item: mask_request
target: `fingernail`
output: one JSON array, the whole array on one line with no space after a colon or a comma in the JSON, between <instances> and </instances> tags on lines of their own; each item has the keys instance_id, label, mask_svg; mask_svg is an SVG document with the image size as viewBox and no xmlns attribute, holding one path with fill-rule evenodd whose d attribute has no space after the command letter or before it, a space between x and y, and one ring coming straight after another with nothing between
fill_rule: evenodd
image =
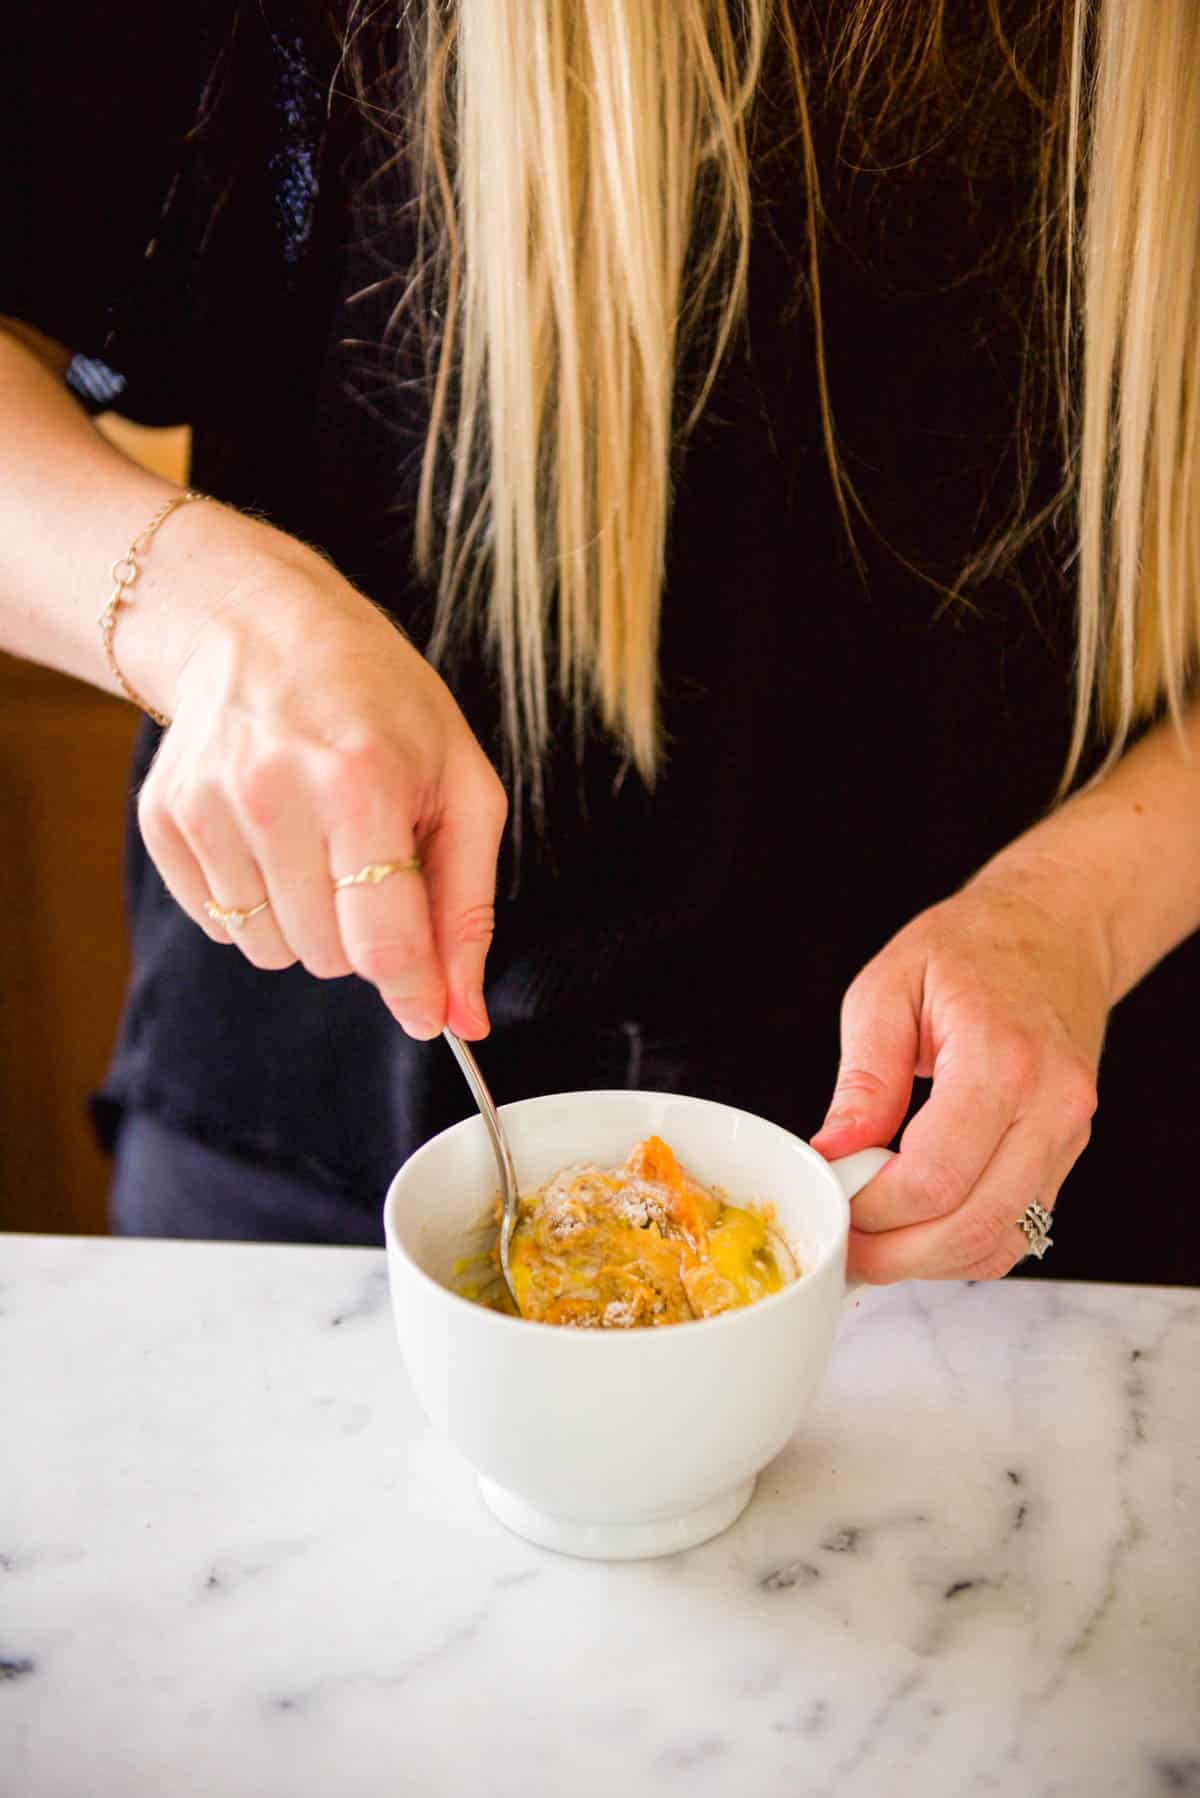
<instances>
[{"instance_id":1,"label":"fingernail","mask_svg":"<svg viewBox=\"0 0 1200 1798\"><path fill-rule=\"evenodd\" d=\"M490 1027L484 996L482 988L476 988L469 991L466 997L467 1006L472 1017L479 1026L485 1030Z\"/></svg>"},{"instance_id":2,"label":"fingernail","mask_svg":"<svg viewBox=\"0 0 1200 1798\"><path fill-rule=\"evenodd\" d=\"M428 1016L412 1016L401 1019L402 1027L409 1036L418 1041L430 1041L441 1033L441 1025Z\"/></svg>"},{"instance_id":3,"label":"fingernail","mask_svg":"<svg viewBox=\"0 0 1200 1798\"><path fill-rule=\"evenodd\" d=\"M847 1111L836 1110L830 1112L826 1117L817 1133L818 1135L830 1132L844 1131L857 1125L859 1120L855 1114Z\"/></svg>"}]
</instances>

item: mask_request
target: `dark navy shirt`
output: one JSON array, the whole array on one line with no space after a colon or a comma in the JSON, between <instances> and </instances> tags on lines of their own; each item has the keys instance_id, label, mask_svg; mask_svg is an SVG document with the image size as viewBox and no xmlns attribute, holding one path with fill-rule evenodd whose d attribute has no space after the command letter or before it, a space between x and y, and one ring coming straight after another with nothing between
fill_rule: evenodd
<instances>
[{"instance_id":1,"label":"dark navy shirt","mask_svg":"<svg viewBox=\"0 0 1200 1798\"><path fill-rule=\"evenodd\" d=\"M661 1082L749 1107L809 1135L823 1115L837 1063L839 996L863 962L918 910L948 894L1052 801L1072 708L1069 531L1053 529L954 600L944 590L1011 514L1017 490L1016 414L1035 306L1027 255L1037 116L1014 87L985 101L966 83L906 123L908 155L856 142L832 97L815 111L828 221L822 248L828 369L842 455L862 504L855 555L834 502L819 426L802 178L787 105L767 82L755 146L756 206L748 320L677 468L662 631L665 772L651 795L598 732L579 758L564 726L548 766L546 815L506 843L488 998L496 1029L480 1053L501 1099L567 1086ZM412 504L427 420L419 364L403 344L384 348L384 328L410 257L402 179L363 191L378 151L337 76L338 32L323 9L293 0L205 0L181 10L130 0L118 7L31 7L15 53L4 123L0 306L71 346L80 395L143 420L192 424L195 484L315 543L421 642L432 604L412 571ZM131 824L128 887L135 970L98 1116L110 1134L126 1107L336 1195L375 1242L380 1202L394 1168L422 1139L471 1108L447 1051L409 1043L364 982L264 972L206 938L168 897ZM1194 1281L1200 1254L1180 1171L1200 1161L1199 1057L1189 1027L1200 1003L1200 948L1174 955L1114 1016L1094 1142L1063 1194L1048 1273ZM445 673L483 743L500 760L495 684L480 644L467 639ZM1034 409L1028 510L1050 502L1059 476L1047 409ZM948 9L963 44L980 38L975 7ZM148 723L139 742L136 784L158 741Z\"/></svg>"}]
</instances>

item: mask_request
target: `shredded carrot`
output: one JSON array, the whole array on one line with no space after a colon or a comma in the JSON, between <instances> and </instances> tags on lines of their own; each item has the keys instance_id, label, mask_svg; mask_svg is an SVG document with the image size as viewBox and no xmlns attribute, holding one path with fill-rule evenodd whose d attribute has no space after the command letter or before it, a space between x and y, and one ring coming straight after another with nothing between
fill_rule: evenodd
<instances>
[{"instance_id":1,"label":"shredded carrot","mask_svg":"<svg viewBox=\"0 0 1200 1798\"><path fill-rule=\"evenodd\" d=\"M636 1145L622 1167L606 1170L591 1165L563 1170L523 1204L509 1259L521 1315L534 1320L574 1327L658 1326L710 1315L757 1300L785 1283L770 1241L771 1211L736 1207L697 1182L662 1138L652 1135Z\"/></svg>"}]
</instances>

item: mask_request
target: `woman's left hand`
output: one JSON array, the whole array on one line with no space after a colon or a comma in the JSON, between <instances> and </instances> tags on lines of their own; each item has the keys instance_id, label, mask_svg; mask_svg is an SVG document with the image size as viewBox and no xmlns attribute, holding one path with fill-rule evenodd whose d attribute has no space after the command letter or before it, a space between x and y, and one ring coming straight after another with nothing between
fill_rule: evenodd
<instances>
[{"instance_id":1,"label":"woman's left hand","mask_svg":"<svg viewBox=\"0 0 1200 1798\"><path fill-rule=\"evenodd\" d=\"M1003 856L955 896L916 917L867 966L848 989L843 1006L841 1062L833 1101L813 1145L830 1159L891 1140L908 1110L914 1076L932 1077L932 1092L904 1130L898 1155L853 1201L848 1264L851 1275L878 1284L909 1278L991 1279L1007 1274L1029 1249L1018 1221L1032 1200L1051 1212L1060 1186L1088 1141L1096 1100L1096 1073L1112 991L1108 946L1087 884L1060 864L1006 863Z\"/></svg>"}]
</instances>

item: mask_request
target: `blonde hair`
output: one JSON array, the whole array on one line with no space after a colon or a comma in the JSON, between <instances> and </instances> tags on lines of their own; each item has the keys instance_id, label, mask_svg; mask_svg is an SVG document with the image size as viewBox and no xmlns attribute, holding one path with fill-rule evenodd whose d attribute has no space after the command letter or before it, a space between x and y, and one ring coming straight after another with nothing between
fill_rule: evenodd
<instances>
[{"instance_id":1,"label":"blonde hair","mask_svg":"<svg viewBox=\"0 0 1200 1798\"><path fill-rule=\"evenodd\" d=\"M1082 265L1082 372L1078 440L1079 576L1078 700L1069 771L1078 766L1096 700L1109 727L1111 763L1136 722L1165 708L1178 724L1192 687L1200 644L1200 8L1191 0L1107 0L1098 10L1089 47L1084 7L1076 15L1071 74L1072 143L1068 166L1069 200L1083 183L1083 224L1071 237Z\"/></svg>"},{"instance_id":2,"label":"blonde hair","mask_svg":"<svg viewBox=\"0 0 1200 1798\"><path fill-rule=\"evenodd\" d=\"M822 419L835 499L849 527L855 499L838 454L820 334L820 191L801 55L784 3L773 0L424 0L411 35L417 124L410 141L419 198L416 271L399 310L418 310L429 341L433 400L418 500L417 559L439 594L431 653L443 655L471 618L482 618L500 674L505 740L514 768L536 773L547 746L554 689L567 698L579 732L595 712L649 782L660 758L657 679L660 602L674 449L700 410L744 308L750 232L749 125L772 31L782 33L798 110ZM1077 0L1067 10L1059 91L1044 97L1031 86L1003 32L998 0L987 0L998 64L1044 115L1041 276L1046 303L1059 309L1066 476L1078 493L1079 643L1075 724L1066 778L1077 772L1097 717L1106 719L1114 756L1138 718L1164 707L1179 718L1196 664L1200 622L1200 11L1193 0ZM869 71L886 69L876 120L905 106L943 54L945 0L861 0L849 6L830 61L844 69L847 105L864 104ZM698 336L707 350L698 392L681 396L677 376L685 343Z\"/></svg>"}]
</instances>

